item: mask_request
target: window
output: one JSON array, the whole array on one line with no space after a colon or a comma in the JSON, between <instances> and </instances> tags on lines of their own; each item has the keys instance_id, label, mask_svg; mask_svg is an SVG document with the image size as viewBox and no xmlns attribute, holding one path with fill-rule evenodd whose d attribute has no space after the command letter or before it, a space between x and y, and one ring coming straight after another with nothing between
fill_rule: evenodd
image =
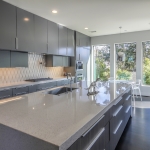
<instances>
[{"instance_id":1,"label":"window","mask_svg":"<svg viewBox=\"0 0 150 150\"><path fill-rule=\"evenodd\" d=\"M108 79L110 76L110 46L108 45L100 45L98 46L94 46L93 49L93 70L94 72L93 79L96 80L96 78L100 78L103 81L109 80Z\"/></svg>"},{"instance_id":2,"label":"window","mask_svg":"<svg viewBox=\"0 0 150 150\"><path fill-rule=\"evenodd\" d=\"M143 84L148 85L150 85L150 41L146 41L148 42L142 42L143 50Z\"/></svg>"},{"instance_id":3,"label":"window","mask_svg":"<svg viewBox=\"0 0 150 150\"><path fill-rule=\"evenodd\" d=\"M116 79L121 80L134 80L135 82L136 78L136 43L124 43L122 44L115 44L116 52Z\"/></svg>"}]
</instances>

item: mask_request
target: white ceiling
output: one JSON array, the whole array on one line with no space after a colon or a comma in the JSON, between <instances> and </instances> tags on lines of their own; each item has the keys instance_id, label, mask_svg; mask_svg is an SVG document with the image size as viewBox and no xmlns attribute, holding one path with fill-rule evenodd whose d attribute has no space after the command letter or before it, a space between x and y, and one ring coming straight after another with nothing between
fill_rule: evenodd
<instances>
[{"instance_id":1,"label":"white ceiling","mask_svg":"<svg viewBox=\"0 0 150 150\"><path fill-rule=\"evenodd\" d=\"M57 23L63 24L67 27L74 30L78 31L90 36L97 36L102 35L115 34L120 32L119 26L122 26L122 32L129 32L145 30L149 30L150 28L150 0L4 0L10 3L40 16ZM58 10L58 14L52 14L52 13L53 8L54 9ZM86 27L90 28L87 30L83 29ZM96 31L96 33L92 33L89 31ZM123 31L126 30L128 31Z\"/></svg>"}]
</instances>

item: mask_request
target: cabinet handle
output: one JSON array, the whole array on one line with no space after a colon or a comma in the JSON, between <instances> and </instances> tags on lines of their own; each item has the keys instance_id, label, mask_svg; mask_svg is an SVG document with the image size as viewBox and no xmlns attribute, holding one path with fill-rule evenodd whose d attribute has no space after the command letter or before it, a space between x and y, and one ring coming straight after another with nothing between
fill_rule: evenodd
<instances>
[{"instance_id":1,"label":"cabinet handle","mask_svg":"<svg viewBox=\"0 0 150 150\"><path fill-rule=\"evenodd\" d=\"M128 89L126 93L127 93L131 90L129 88L129 91Z\"/></svg>"},{"instance_id":2,"label":"cabinet handle","mask_svg":"<svg viewBox=\"0 0 150 150\"><path fill-rule=\"evenodd\" d=\"M117 101L114 105L117 105L122 99L122 97L119 97Z\"/></svg>"},{"instance_id":3,"label":"cabinet handle","mask_svg":"<svg viewBox=\"0 0 150 150\"><path fill-rule=\"evenodd\" d=\"M116 129L114 132L114 134L116 134L121 125L123 121L121 120Z\"/></svg>"},{"instance_id":4,"label":"cabinet handle","mask_svg":"<svg viewBox=\"0 0 150 150\"><path fill-rule=\"evenodd\" d=\"M79 61L80 59L80 53L79 55Z\"/></svg>"},{"instance_id":5,"label":"cabinet handle","mask_svg":"<svg viewBox=\"0 0 150 150\"><path fill-rule=\"evenodd\" d=\"M86 149L86 150L90 150L91 148L94 144L99 138L105 130L105 126L104 128L102 128L95 138Z\"/></svg>"},{"instance_id":6,"label":"cabinet handle","mask_svg":"<svg viewBox=\"0 0 150 150\"><path fill-rule=\"evenodd\" d=\"M0 99L6 98L11 96L12 95L8 95L6 96L0 97Z\"/></svg>"},{"instance_id":7,"label":"cabinet handle","mask_svg":"<svg viewBox=\"0 0 150 150\"><path fill-rule=\"evenodd\" d=\"M18 38L16 36L16 48L18 51Z\"/></svg>"},{"instance_id":8,"label":"cabinet handle","mask_svg":"<svg viewBox=\"0 0 150 150\"><path fill-rule=\"evenodd\" d=\"M118 109L113 115L113 117L116 117L117 115L123 107L122 104Z\"/></svg>"},{"instance_id":9,"label":"cabinet handle","mask_svg":"<svg viewBox=\"0 0 150 150\"><path fill-rule=\"evenodd\" d=\"M126 113L128 113L131 107L132 106L129 106L126 111Z\"/></svg>"},{"instance_id":10,"label":"cabinet handle","mask_svg":"<svg viewBox=\"0 0 150 150\"><path fill-rule=\"evenodd\" d=\"M14 95L20 95L28 93L26 92L21 92L23 93L18 93Z\"/></svg>"},{"instance_id":11,"label":"cabinet handle","mask_svg":"<svg viewBox=\"0 0 150 150\"><path fill-rule=\"evenodd\" d=\"M97 120L94 124L94 125L91 126L93 127L89 127L91 128L87 130L82 136L83 137L84 137L96 126L98 122L102 120L105 116L104 114L102 117Z\"/></svg>"},{"instance_id":12,"label":"cabinet handle","mask_svg":"<svg viewBox=\"0 0 150 150\"><path fill-rule=\"evenodd\" d=\"M127 102L131 96L130 94L126 99Z\"/></svg>"}]
</instances>

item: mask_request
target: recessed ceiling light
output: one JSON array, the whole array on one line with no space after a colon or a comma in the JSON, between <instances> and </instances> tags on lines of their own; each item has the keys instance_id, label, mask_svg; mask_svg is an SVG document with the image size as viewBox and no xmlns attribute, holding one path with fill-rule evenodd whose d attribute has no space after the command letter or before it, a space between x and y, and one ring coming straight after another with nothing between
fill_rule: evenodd
<instances>
[{"instance_id":1,"label":"recessed ceiling light","mask_svg":"<svg viewBox=\"0 0 150 150\"><path fill-rule=\"evenodd\" d=\"M86 26L85 30L89 29L87 28Z\"/></svg>"},{"instance_id":2,"label":"recessed ceiling light","mask_svg":"<svg viewBox=\"0 0 150 150\"><path fill-rule=\"evenodd\" d=\"M29 21L29 18L24 18L24 21Z\"/></svg>"},{"instance_id":3,"label":"recessed ceiling light","mask_svg":"<svg viewBox=\"0 0 150 150\"><path fill-rule=\"evenodd\" d=\"M51 10L53 11L51 12L56 14L57 12L57 10Z\"/></svg>"}]
</instances>

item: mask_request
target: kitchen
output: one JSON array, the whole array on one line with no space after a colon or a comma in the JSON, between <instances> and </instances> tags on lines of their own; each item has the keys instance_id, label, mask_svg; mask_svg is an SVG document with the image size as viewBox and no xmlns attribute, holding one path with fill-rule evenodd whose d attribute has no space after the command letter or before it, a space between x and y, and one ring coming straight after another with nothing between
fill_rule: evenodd
<instances>
[{"instance_id":1,"label":"kitchen","mask_svg":"<svg viewBox=\"0 0 150 150\"><path fill-rule=\"evenodd\" d=\"M72 25L64 25L61 19L65 20L65 14L63 19L58 17L62 10L52 9L56 7L60 8L61 2L59 0L55 3L38 0L38 6L33 0L31 3L32 7L30 7L30 1L16 0L11 1L9 0L4 1L0 0L0 18L1 22L0 27L0 134L0 150L78 150L117 150L119 145L124 144L121 140L124 135L128 125L135 116L134 112L137 108L133 107L132 96L132 86L128 81L108 80L103 81L99 75L95 78L93 74L94 67L92 65L94 61L93 50L93 45L102 44L112 44L110 38L105 39L105 36L98 36L96 31L88 31L88 27L84 26L84 32ZM111 52L110 65L110 77L114 77L115 71L114 64L115 52ZM113 44L117 41L124 42L124 34L119 33ZM50 9L49 16L44 15L44 7L52 5ZM41 12L38 10L42 7ZM128 150L133 149L131 146ZM139 103L134 101L136 105ZM141 31L145 36L144 31ZM145 86L140 89L143 90ZM73 4L69 3L68 6ZM140 71L137 69L137 73Z\"/></svg>"}]
</instances>

